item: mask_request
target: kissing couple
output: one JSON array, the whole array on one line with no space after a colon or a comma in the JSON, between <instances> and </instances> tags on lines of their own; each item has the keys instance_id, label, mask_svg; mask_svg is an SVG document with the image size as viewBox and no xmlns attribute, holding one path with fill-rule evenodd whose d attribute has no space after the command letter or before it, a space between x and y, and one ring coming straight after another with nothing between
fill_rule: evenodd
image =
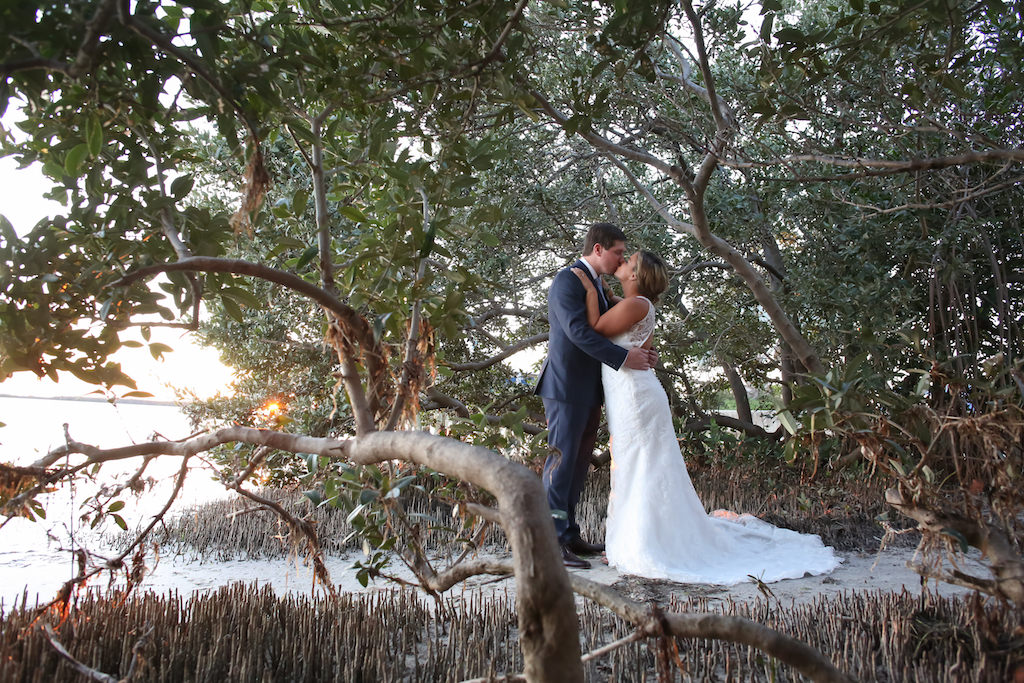
<instances>
[{"instance_id":1,"label":"kissing couple","mask_svg":"<svg viewBox=\"0 0 1024 683\"><path fill-rule=\"evenodd\" d=\"M755 576L765 582L831 572L841 561L819 537L769 525L751 515L719 511L709 515L698 498L681 455L666 394L653 370L659 358L652 345L656 320L655 305L669 283L668 269L659 255L642 250L626 256L626 235L612 223L594 223L586 233L581 259L557 273L548 293L549 347L535 391L543 400L548 426L549 453L542 475L565 566L586 569L591 563L581 557L606 551L608 564L624 574L689 583L733 585ZM582 539L575 513L593 456L602 402L606 405L611 444L611 488L606 525L606 545ZM607 295L600 283L603 275L614 275L622 285L623 297Z\"/></svg>"}]
</instances>

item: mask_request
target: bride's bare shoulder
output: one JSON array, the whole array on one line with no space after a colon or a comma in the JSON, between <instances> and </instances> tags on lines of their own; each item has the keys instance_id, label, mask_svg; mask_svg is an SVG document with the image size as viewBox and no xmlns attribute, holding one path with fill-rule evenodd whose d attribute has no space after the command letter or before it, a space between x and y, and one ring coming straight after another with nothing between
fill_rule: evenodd
<instances>
[{"instance_id":1,"label":"bride's bare shoulder","mask_svg":"<svg viewBox=\"0 0 1024 683\"><path fill-rule=\"evenodd\" d=\"M631 296L623 299L617 306L624 306L626 310L632 312L638 320L645 316L649 309L650 303L646 298L638 296Z\"/></svg>"},{"instance_id":2,"label":"bride's bare shoulder","mask_svg":"<svg viewBox=\"0 0 1024 683\"><path fill-rule=\"evenodd\" d=\"M646 312L648 308L653 306L653 303L645 297L637 295L629 297L623 299L623 303L627 303L638 310L642 310Z\"/></svg>"}]
</instances>

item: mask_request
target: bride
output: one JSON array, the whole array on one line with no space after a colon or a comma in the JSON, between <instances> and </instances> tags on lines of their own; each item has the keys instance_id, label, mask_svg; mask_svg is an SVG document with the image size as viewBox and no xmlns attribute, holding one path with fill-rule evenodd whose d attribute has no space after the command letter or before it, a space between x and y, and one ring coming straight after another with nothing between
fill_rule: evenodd
<instances>
[{"instance_id":1,"label":"bride","mask_svg":"<svg viewBox=\"0 0 1024 683\"><path fill-rule=\"evenodd\" d=\"M748 515L719 512L708 516L692 485L676 439L667 397L654 372L601 367L612 452L611 491L607 514L606 547L608 563L623 573L681 582L729 585L749 581L751 576L767 582L829 572L842 561L818 537L779 528ZM624 348L650 346L655 324L655 303L668 284L667 270L661 259L650 251L638 251L613 274L622 284L624 296L603 315L599 315L597 290L579 268L573 269L587 290L588 322L599 332Z\"/></svg>"}]
</instances>

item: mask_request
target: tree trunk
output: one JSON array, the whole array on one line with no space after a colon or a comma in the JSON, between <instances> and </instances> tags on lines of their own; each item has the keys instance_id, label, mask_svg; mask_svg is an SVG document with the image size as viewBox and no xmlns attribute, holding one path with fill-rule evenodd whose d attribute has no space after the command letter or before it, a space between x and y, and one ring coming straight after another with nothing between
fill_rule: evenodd
<instances>
[{"instance_id":1,"label":"tree trunk","mask_svg":"<svg viewBox=\"0 0 1024 683\"><path fill-rule=\"evenodd\" d=\"M695 234L703 246L730 264L739 277L745 282L757 301L768 315L783 340L788 344L805 367L814 374L824 374L825 369L815 351L797 329L752 265L733 247L725 241L711 233L707 216L703 204L703 196L698 196L689 202Z\"/></svg>"},{"instance_id":2,"label":"tree trunk","mask_svg":"<svg viewBox=\"0 0 1024 683\"><path fill-rule=\"evenodd\" d=\"M353 462L366 465L393 459L410 461L485 488L497 498L502 523L513 552L517 594L519 638L525 661L524 675L530 682L549 683L583 681L583 672L575 603L568 575L562 563L550 512L541 482L533 472L486 449L422 432L377 432L347 443L346 454Z\"/></svg>"},{"instance_id":3,"label":"tree trunk","mask_svg":"<svg viewBox=\"0 0 1024 683\"><path fill-rule=\"evenodd\" d=\"M737 415L739 419L748 423L754 422L747 392L746 387L741 377L732 364L723 360L722 365L730 385L731 390L736 403Z\"/></svg>"}]
</instances>

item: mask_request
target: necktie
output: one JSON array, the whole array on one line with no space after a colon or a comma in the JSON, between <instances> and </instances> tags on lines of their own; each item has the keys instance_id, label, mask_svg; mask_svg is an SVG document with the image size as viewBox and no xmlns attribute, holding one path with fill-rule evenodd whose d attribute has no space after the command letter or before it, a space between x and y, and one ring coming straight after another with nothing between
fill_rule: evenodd
<instances>
[{"instance_id":1,"label":"necktie","mask_svg":"<svg viewBox=\"0 0 1024 683\"><path fill-rule=\"evenodd\" d=\"M595 279L595 285L597 289L599 298L600 306L602 312L608 310L608 303L605 297L601 280L599 275Z\"/></svg>"}]
</instances>

